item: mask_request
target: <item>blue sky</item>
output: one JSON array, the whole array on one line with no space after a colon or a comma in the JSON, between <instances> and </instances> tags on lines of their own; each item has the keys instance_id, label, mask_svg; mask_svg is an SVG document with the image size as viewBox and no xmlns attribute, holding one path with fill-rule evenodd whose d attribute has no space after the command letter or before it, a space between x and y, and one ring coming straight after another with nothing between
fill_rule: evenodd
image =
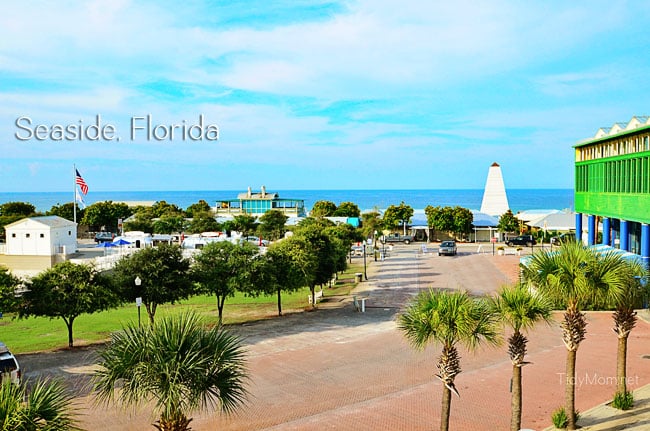
<instances>
[{"instance_id":1,"label":"blue sky","mask_svg":"<svg viewBox=\"0 0 650 431\"><path fill-rule=\"evenodd\" d=\"M239 190L266 185L267 189L476 189L484 186L490 164L500 163L507 188L573 188L573 144L594 135L599 127L627 121L634 115L648 115L650 23L650 3L617 1L401 1L370 0L348 1L290 0L183 1L9 1L0 17L0 192L66 191L71 188L73 163L93 190ZM33 126L92 124L97 114L114 127L121 141L17 140L16 119L29 116ZM195 124L200 116L220 129L218 141L179 139L159 141L129 135L132 117L152 115L154 125Z\"/></svg>"}]
</instances>

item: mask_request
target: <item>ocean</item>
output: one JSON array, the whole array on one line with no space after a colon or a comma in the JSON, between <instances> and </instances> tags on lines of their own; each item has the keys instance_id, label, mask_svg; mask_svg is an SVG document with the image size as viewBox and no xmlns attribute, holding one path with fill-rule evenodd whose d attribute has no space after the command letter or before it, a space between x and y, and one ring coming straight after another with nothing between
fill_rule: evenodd
<instances>
[{"instance_id":1,"label":"ocean","mask_svg":"<svg viewBox=\"0 0 650 431\"><path fill-rule=\"evenodd\" d=\"M398 205L403 201L415 209L424 209L427 205L438 206L457 206L474 210L480 210L484 189L448 190L435 190L419 189L417 190L268 190L278 193L281 198L303 199L308 210L319 200L327 200L339 204L345 201L354 202L362 211L375 208L383 209L393 204ZM101 201L164 201L175 204L183 209L202 199L214 206L216 200L235 198L245 190L233 191L90 191L84 198L87 205ZM512 189L506 191L510 208L514 213L527 210L573 209L574 195L573 189ZM45 212L55 205L72 202L73 192L69 192L34 192L30 193L10 192L0 193L0 204L7 202L28 202L34 205L39 212Z\"/></svg>"}]
</instances>

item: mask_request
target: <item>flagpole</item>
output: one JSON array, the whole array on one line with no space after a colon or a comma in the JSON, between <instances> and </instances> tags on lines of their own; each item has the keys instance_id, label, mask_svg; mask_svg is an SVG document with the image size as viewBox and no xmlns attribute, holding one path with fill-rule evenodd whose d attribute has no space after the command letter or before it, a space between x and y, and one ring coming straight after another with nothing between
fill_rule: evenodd
<instances>
[{"instance_id":1,"label":"flagpole","mask_svg":"<svg viewBox=\"0 0 650 431\"><path fill-rule=\"evenodd\" d=\"M76 225L77 220L76 213L76 198L77 200L76 191L76 166L77 165L73 164L73 220Z\"/></svg>"}]
</instances>

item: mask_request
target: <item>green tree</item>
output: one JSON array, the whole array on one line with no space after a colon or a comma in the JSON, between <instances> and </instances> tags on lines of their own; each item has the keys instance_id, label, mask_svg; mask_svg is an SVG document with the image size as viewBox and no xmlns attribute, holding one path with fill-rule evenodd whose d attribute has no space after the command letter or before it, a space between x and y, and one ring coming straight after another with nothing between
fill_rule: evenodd
<instances>
[{"instance_id":1,"label":"green tree","mask_svg":"<svg viewBox=\"0 0 650 431\"><path fill-rule=\"evenodd\" d=\"M599 254L577 242L565 242L557 251L538 250L526 263L521 265L524 278L557 305L565 307L562 329L563 341L567 350L565 397L565 410L568 417L568 429L576 430L575 399L575 370L577 351L581 342L585 339L587 322L582 309L595 304L615 303L625 291L625 287L629 280L629 273L616 259L614 253Z\"/></svg>"},{"instance_id":2,"label":"green tree","mask_svg":"<svg viewBox=\"0 0 650 431\"><path fill-rule=\"evenodd\" d=\"M508 211L502 215L499 219L497 227L499 231L509 233L513 232L517 232L519 228L519 220L515 217L509 208Z\"/></svg>"},{"instance_id":3,"label":"green tree","mask_svg":"<svg viewBox=\"0 0 650 431\"><path fill-rule=\"evenodd\" d=\"M383 216L383 220L384 226L388 229L395 229L401 224L403 227L404 234L406 234L406 226L410 221L414 213L413 208L402 201L399 206L391 205L386 209Z\"/></svg>"},{"instance_id":4,"label":"green tree","mask_svg":"<svg viewBox=\"0 0 650 431\"><path fill-rule=\"evenodd\" d=\"M194 257L194 263L190 271L192 280L196 282L200 291L215 295L217 303L219 322L222 322L224 304L227 297L232 297L238 291L245 291L249 290L251 267L253 257L258 251L256 246L246 241L241 244L234 244L228 241L221 241L208 244Z\"/></svg>"},{"instance_id":5,"label":"green tree","mask_svg":"<svg viewBox=\"0 0 650 431\"><path fill-rule=\"evenodd\" d=\"M173 244L162 244L156 247L144 248L118 261L113 271L114 284L118 290L120 297L125 301L134 302L136 297L140 297L147 311L150 322L153 326L156 311L158 305L175 302L179 300L188 298L193 292L193 287L189 275L189 261L183 258L180 246ZM135 285L136 277L142 281L139 287Z\"/></svg>"},{"instance_id":6,"label":"green tree","mask_svg":"<svg viewBox=\"0 0 650 431\"><path fill-rule=\"evenodd\" d=\"M364 237L369 237L373 238L373 242L376 249L377 241L377 237L382 235L382 222L380 213L377 211L372 211L361 215L361 232Z\"/></svg>"},{"instance_id":7,"label":"green tree","mask_svg":"<svg viewBox=\"0 0 650 431\"><path fill-rule=\"evenodd\" d=\"M288 218L285 214L277 210L269 210L259 218L260 224L258 227L258 231L262 237L266 238L272 241L282 238L285 232L285 225Z\"/></svg>"},{"instance_id":8,"label":"green tree","mask_svg":"<svg viewBox=\"0 0 650 431\"><path fill-rule=\"evenodd\" d=\"M336 203L330 201L324 200L320 200L315 202L309 214L312 217L328 217L333 216L337 209Z\"/></svg>"},{"instance_id":9,"label":"green tree","mask_svg":"<svg viewBox=\"0 0 650 431\"><path fill-rule=\"evenodd\" d=\"M77 421L74 417L75 411L72 398L67 392L65 385L61 382L56 380L50 381L38 380L29 385L15 385L7 379L0 384L0 430L7 431L64 431L79 430Z\"/></svg>"},{"instance_id":10,"label":"green tree","mask_svg":"<svg viewBox=\"0 0 650 431\"><path fill-rule=\"evenodd\" d=\"M0 312L8 312L17 311L19 302L19 300L16 296L16 290L21 283L19 279L11 274L7 268L0 266Z\"/></svg>"},{"instance_id":11,"label":"green tree","mask_svg":"<svg viewBox=\"0 0 650 431\"><path fill-rule=\"evenodd\" d=\"M455 229L454 210L450 207L435 207L428 205L425 209L425 213L427 217L428 226L440 232L453 232Z\"/></svg>"},{"instance_id":12,"label":"green tree","mask_svg":"<svg viewBox=\"0 0 650 431\"><path fill-rule=\"evenodd\" d=\"M190 218L194 217L194 214L199 213L212 213L212 209L208 202L202 199L197 202L187 207L185 211L186 216Z\"/></svg>"},{"instance_id":13,"label":"green tree","mask_svg":"<svg viewBox=\"0 0 650 431\"><path fill-rule=\"evenodd\" d=\"M73 323L78 316L102 311L117 305L119 300L112 290L108 279L95 270L91 265L77 264L67 261L55 265L35 277L28 283L27 290L23 293L19 313L19 317L40 316L52 318L61 318L66 324L68 331L68 347L73 348Z\"/></svg>"},{"instance_id":14,"label":"green tree","mask_svg":"<svg viewBox=\"0 0 650 431\"><path fill-rule=\"evenodd\" d=\"M456 291L450 292L439 290L429 290L418 295L398 319L398 327L415 348L422 349L431 342L442 345L442 352L437 364L438 373L437 377L443 382L442 410L440 430L445 431L449 430L449 419L451 404L451 392L458 393L454 383L455 377L461 372L460 363L460 356L455 345L462 344L469 350L473 350L483 343L496 344L498 339L494 314L490 312L489 308L485 301L471 298L467 293Z\"/></svg>"},{"instance_id":15,"label":"green tree","mask_svg":"<svg viewBox=\"0 0 650 431\"><path fill-rule=\"evenodd\" d=\"M184 231L186 223L185 219L182 215L176 214L166 214L161 216L157 221L153 221L153 232L155 233L164 234L179 233Z\"/></svg>"},{"instance_id":16,"label":"green tree","mask_svg":"<svg viewBox=\"0 0 650 431\"><path fill-rule=\"evenodd\" d=\"M325 219L317 219L310 217L301 221L294 233L307 242L317 257L317 265L312 276L309 277L309 286L312 296L312 307L315 308L315 285L323 285L330 281L337 270L339 262L339 258L337 254L341 250L336 247L335 242L324 232L327 228L333 226L333 223ZM347 256L347 248L344 255Z\"/></svg>"},{"instance_id":17,"label":"green tree","mask_svg":"<svg viewBox=\"0 0 650 431\"><path fill-rule=\"evenodd\" d=\"M473 213L468 209L461 207L457 206L453 208L453 212L454 226L452 230L457 237L462 237L467 235L471 233L473 229Z\"/></svg>"},{"instance_id":18,"label":"green tree","mask_svg":"<svg viewBox=\"0 0 650 431\"><path fill-rule=\"evenodd\" d=\"M331 237L337 238L347 244L348 249L352 243L361 241L363 240L363 236L360 231L355 228L351 225L346 223L342 223L337 225L328 227L324 229L326 234Z\"/></svg>"},{"instance_id":19,"label":"green tree","mask_svg":"<svg viewBox=\"0 0 650 431\"><path fill-rule=\"evenodd\" d=\"M74 213L76 208L76 219L82 221L85 210L80 208L76 203L69 202L69 203L53 205L50 210L45 213L49 216L53 215L61 217L66 219L70 221L74 221Z\"/></svg>"},{"instance_id":20,"label":"green tree","mask_svg":"<svg viewBox=\"0 0 650 431\"><path fill-rule=\"evenodd\" d=\"M255 232L257 227L257 222L256 217L248 214L236 215L238 216L233 217L233 222L232 226L236 231L241 232L243 236L248 236Z\"/></svg>"},{"instance_id":21,"label":"green tree","mask_svg":"<svg viewBox=\"0 0 650 431\"><path fill-rule=\"evenodd\" d=\"M220 231L221 227L213 215L209 212L198 212L200 213L195 213L193 218L187 227L187 231L190 233L215 232Z\"/></svg>"},{"instance_id":22,"label":"green tree","mask_svg":"<svg viewBox=\"0 0 650 431\"><path fill-rule=\"evenodd\" d=\"M522 367L529 363L525 361L528 339L522 332L532 328L538 321L552 322L552 306L546 298L523 285L505 286L500 289L496 296L491 299L492 307L501 322L513 332L508 339L508 353L513 367L512 372L511 407L511 431L519 431L521 427L522 403Z\"/></svg>"},{"instance_id":23,"label":"green tree","mask_svg":"<svg viewBox=\"0 0 650 431\"><path fill-rule=\"evenodd\" d=\"M0 216L15 216L28 217L34 215L36 212L35 207L33 204L25 202L7 202L0 205Z\"/></svg>"},{"instance_id":24,"label":"green tree","mask_svg":"<svg viewBox=\"0 0 650 431\"><path fill-rule=\"evenodd\" d=\"M270 246L265 254L256 259L254 266L254 279L260 288L269 294L277 294L278 315L282 316L282 306L281 295L283 291L292 292L309 285L318 265L318 257L311 246L302 238L294 236L275 243Z\"/></svg>"},{"instance_id":25,"label":"green tree","mask_svg":"<svg viewBox=\"0 0 650 431\"><path fill-rule=\"evenodd\" d=\"M124 405L143 405L153 400L154 412L159 418L153 426L161 431L181 431L190 430L189 424L192 420L189 416L193 411L206 409L218 406L221 411L231 413L244 404L247 396L246 383L248 378L244 350L239 339L219 326L206 329L195 314L186 313L179 316L167 317L157 324L146 327L128 326L119 332L112 334L110 344L100 352L99 368L94 375L94 388L100 401L107 403L118 402Z\"/></svg>"},{"instance_id":26,"label":"green tree","mask_svg":"<svg viewBox=\"0 0 650 431\"><path fill-rule=\"evenodd\" d=\"M168 215L183 216L184 214L183 210L175 204L170 204L163 200L154 203L151 207L151 211L154 218L159 218Z\"/></svg>"},{"instance_id":27,"label":"green tree","mask_svg":"<svg viewBox=\"0 0 650 431\"><path fill-rule=\"evenodd\" d=\"M140 231L148 233L154 233L154 223L151 217L150 212L146 211L140 211L135 214L135 217L123 223L123 229L125 232L132 231Z\"/></svg>"},{"instance_id":28,"label":"green tree","mask_svg":"<svg viewBox=\"0 0 650 431\"><path fill-rule=\"evenodd\" d=\"M332 216L343 217L360 217L361 212L359 208L355 203L351 202L341 202L334 212Z\"/></svg>"},{"instance_id":29,"label":"green tree","mask_svg":"<svg viewBox=\"0 0 650 431\"><path fill-rule=\"evenodd\" d=\"M118 219L125 219L132 215L132 210L126 203L115 203L111 201L104 201L94 203L87 207L80 223L89 226L92 231L97 231L104 230L113 232L117 232Z\"/></svg>"}]
</instances>

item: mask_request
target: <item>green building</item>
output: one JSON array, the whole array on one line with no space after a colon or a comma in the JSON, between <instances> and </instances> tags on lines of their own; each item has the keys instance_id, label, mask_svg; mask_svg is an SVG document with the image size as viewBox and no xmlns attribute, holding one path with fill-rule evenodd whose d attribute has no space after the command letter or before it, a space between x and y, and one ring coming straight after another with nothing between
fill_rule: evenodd
<instances>
[{"instance_id":1,"label":"green building","mask_svg":"<svg viewBox=\"0 0 650 431\"><path fill-rule=\"evenodd\" d=\"M587 221L588 245L596 244L598 220L602 219L602 243L641 255L647 266L650 260L650 116L635 116L627 123L616 123L610 128L600 128L594 137L575 144L575 189L576 235L579 239L582 229L582 214L588 215Z\"/></svg>"},{"instance_id":2,"label":"green building","mask_svg":"<svg viewBox=\"0 0 650 431\"><path fill-rule=\"evenodd\" d=\"M217 216L229 215L231 216L247 214L254 216L260 216L270 210L277 210L289 217L306 217L304 200L300 199L294 199L280 198L278 193L268 193L263 185L259 193L252 193L250 186L247 192L238 194L237 199L223 200L217 201L215 211Z\"/></svg>"}]
</instances>

